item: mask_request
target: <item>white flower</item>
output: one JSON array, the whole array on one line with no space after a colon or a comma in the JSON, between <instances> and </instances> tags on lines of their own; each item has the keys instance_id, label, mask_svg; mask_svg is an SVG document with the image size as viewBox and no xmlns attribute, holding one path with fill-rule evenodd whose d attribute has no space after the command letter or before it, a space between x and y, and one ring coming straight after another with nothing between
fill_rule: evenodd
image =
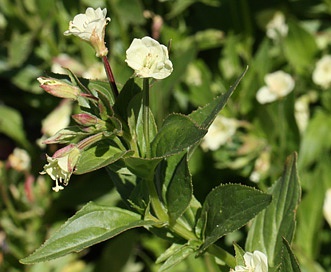
<instances>
[{"instance_id":1,"label":"white flower","mask_svg":"<svg viewBox=\"0 0 331 272\"><path fill-rule=\"evenodd\" d=\"M260 179L264 177L266 175L270 168L270 152L266 151L262 151L262 152L256 160L255 162L254 169L250 175L250 177L249 177L251 181L256 183L260 181Z\"/></svg>"},{"instance_id":2,"label":"white flower","mask_svg":"<svg viewBox=\"0 0 331 272\"><path fill-rule=\"evenodd\" d=\"M302 95L302 96L297 99L296 98L295 105L295 113L294 111L296 122L298 126L299 131L302 133L304 132L308 124L310 112L309 109L310 100L309 95Z\"/></svg>"},{"instance_id":3,"label":"white flower","mask_svg":"<svg viewBox=\"0 0 331 272\"><path fill-rule=\"evenodd\" d=\"M17 171L18 171L22 172L27 171L30 169L31 159L27 151L23 149L19 148L15 148L12 153L12 154L9 155L8 159L11 167Z\"/></svg>"},{"instance_id":4,"label":"white flower","mask_svg":"<svg viewBox=\"0 0 331 272\"><path fill-rule=\"evenodd\" d=\"M213 151L217 150L220 146L225 144L235 133L238 126L238 122L236 119L228 118L218 115L215 119L213 123L211 125L208 130L208 132L204 137L201 146L204 150L209 150Z\"/></svg>"},{"instance_id":5,"label":"white flower","mask_svg":"<svg viewBox=\"0 0 331 272\"><path fill-rule=\"evenodd\" d=\"M317 85L321 86L323 88L327 88L331 86L331 55L326 55L321 58L321 59L317 61L316 66L313 72L312 78L314 83Z\"/></svg>"},{"instance_id":6,"label":"white flower","mask_svg":"<svg viewBox=\"0 0 331 272\"><path fill-rule=\"evenodd\" d=\"M39 174L48 174L51 178L54 182L55 180L56 186L52 188L55 192L63 189L68 183L71 176L75 169L77 163L80 156L80 149L73 144L71 144L59 150L51 157L47 156L47 162L49 163L44 166L44 170Z\"/></svg>"},{"instance_id":7,"label":"white flower","mask_svg":"<svg viewBox=\"0 0 331 272\"><path fill-rule=\"evenodd\" d=\"M237 272L268 272L267 256L263 253L257 250L256 249L253 253L247 252L244 255L245 266L239 265L235 267L235 270L231 269L230 271Z\"/></svg>"},{"instance_id":8,"label":"white flower","mask_svg":"<svg viewBox=\"0 0 331 272\"><path fill-rule=\"evenodd\" d=\"M331 228L331 188L330 188L326 191L325 195L323 207L323 213L326 220L330 226Z\"/></svg>"},{"instance_id":9,"label":"white flower","mask_svg":"<svg viewBox=\"0 0 331 272\"><path fill-rule=\"evenodd\" d=\"M271 73L266 75L264 79L266 86L264 86L257 91L256 98L257 99L259 103L263 104L272 102L281 98L287 95L293 90L295 85L294 80L290 75L282 71L275 71L277 72Z\"/></svg>"},{"instance_id":10,"label":"white flower","mask_svg":"<svg viewBox=\"0 0 331 272\"><path fill-rule=\"evenodd\" d=\"M280 37L284 37L287 35L288 31L288 27L286 23L285 22L285 17L283 13L278 11L278 12L275 13L271 21L267 24L266 29L266 33L267 37L272 38L270 39L276 40Z\"/></svg>"},{"instance_id":11,"label":"white flower","mask_svg":"<svg viewBox=\"0 0 331 272\"><path fill-rule=\"evenodd\" d=\"M168 77L172 73L173 69L172 63L169 59L167 47L158 43L157 41L149 37L144 37L141 39L134 39L129 47L126 52L126 61L129 67L135 70L136 77L145 78L149 78L162 79Z\"/></svg>"},{"instance_id":12,"label":"white flower","mask_svg":"<svg viewBox=\"0 0 331 272\"><path fill-rule=\"evenodd\" d=\"M85 14L79 14L74 17L73 21L70 21L69 26L69 30L65 31L63 35L72 35L77 36L83 40L90 42L95 49L97 56L106 56L109 50L105 46L104 40L105 32L105 28L107 24L111 19L108 16L106 19L107 9L100 10L101 8L94 9L90 7L86 9Z\"/></svg>"}]
</instances>

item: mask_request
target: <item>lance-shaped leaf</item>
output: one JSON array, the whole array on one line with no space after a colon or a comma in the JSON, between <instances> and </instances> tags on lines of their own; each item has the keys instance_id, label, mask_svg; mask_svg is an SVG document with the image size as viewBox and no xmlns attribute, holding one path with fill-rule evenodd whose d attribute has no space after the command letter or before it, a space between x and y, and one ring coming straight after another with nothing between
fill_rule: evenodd
<instances>
[{"instance_id":1,"label":"lance-shaped leaf","mask_svg":"<svg viewBox=\"0 0 331 272\"><path fill-rule=\"evenodd\" d=\"M241 80L244 76L248 68L246 68L246 69L240 76L236 81L225 94L217 97L211 102L203 107L198 109L194 111L189 115L188 116L200 127L206 129L208 129L216 117L217 115L223 108L226 104L229 99Z\"/></svg>"},{"instance_id":2,"label":"lance-shaped leaf","mask_svg":"<svg viewBox=\"0 0 331 272\"><path fill-rule=\"evenodd\" d=\"M100 206L91 202L86 205L72 217L38 249L29 256L21 260L22 263L29 264L46 261L60 257L72 252L76 252L100 242L111 238L127 230L134 228L154 224L150 221L141 220L141 216L133 212L115 207Z\"/></svg>"},{"instance_id":3,"label":"lance-shaped leaf","mask_svg":"<svg viewBox=\"0 0 331 272\"><path fill-rule=\"evenodd\" d=\"M283 238L282 240L283 244L282 255L281 259L281 263L278 270L279 272L283 271L292 272L301 272L298 262L293 252L292 251L290 246L288 242Z\"/></svg>"},{"instance_id":4,"label":"lance-shaped leaf","mask_svg":"<svg viewBox=\"0 0 331 272\"><path fill-rule=\"evenodd\" d=\"M283 237L290 243L293 237L295 228L295 219L296 211L301 195L301 189L298 176L296 164L297 162L297 154L295 153L287 158L284 171L282 177L275 183L273 187L268 190L268 193L272 194L272 202L268 207L253 220L252 224L247 237L245 249L248 251L259 250L268 254L269 261L269 265L276 267L281 259L281 255L283 243L282 241Z\"/></svg>"},{"instance_id":5,"label":"lance-shaped leaf","mask_svg":"<svg viewBox=\"0 0 331 272\"><path fill-rule=\"evenodd\" d=\"M271 200L271 196L264 193L251 187L235 184L229 184L225 185L221 185L208 194L203 204L200 218L201 222L200 223L203 227L202 232L204 243L199 251L202 253L205 249L224 235L234 231L243 226L250 220L255 217L258 213L268 206Z\"/></svg>"},{"instance_id":6,"label":"lance-shaped leaf","mask_svg":"<svg viewBox=\"0 0 331 272\"><path fill-rule=\"evenodd\" d=\"M197 126L191 119L184 115L176 114L170 114L165 120L162 126L151 144L152 157L166 157L180 152L190 147L202 139L207 132L207 130L203 128Z\"/></svg>"}]
</instances>

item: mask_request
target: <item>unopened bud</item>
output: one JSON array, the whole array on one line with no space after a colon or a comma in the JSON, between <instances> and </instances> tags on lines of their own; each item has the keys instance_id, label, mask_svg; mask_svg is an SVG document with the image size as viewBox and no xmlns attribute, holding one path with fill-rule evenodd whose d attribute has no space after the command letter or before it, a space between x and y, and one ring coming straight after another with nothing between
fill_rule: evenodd
<instances>
[{"instance_id":1,"label":"unopened bud","mask_svg":"<svg viewBox=\"0 0 331 272\"><path fill-rule=\"evenodd\" d=\"M79 124L85 126L92 126L97 124L98 122L98 118L96 116L86 113L78 113L80 114L76 114L72 115L72 118Z\"/></svg>"},{"instance_id":2,"label":"unopened bud","mask_svg":"<svg viewBox=\"0 0 331 272\"><path fill-rule=\"evenodd\" d=\"M78 97L80 93L80 89L77 87L69 84L61 80L54 78L39 77L36 79L40 82L40 87L44 89L47 92L54 96L62 98L72 99L77 100Z\"/></svg>"}]
</instances>

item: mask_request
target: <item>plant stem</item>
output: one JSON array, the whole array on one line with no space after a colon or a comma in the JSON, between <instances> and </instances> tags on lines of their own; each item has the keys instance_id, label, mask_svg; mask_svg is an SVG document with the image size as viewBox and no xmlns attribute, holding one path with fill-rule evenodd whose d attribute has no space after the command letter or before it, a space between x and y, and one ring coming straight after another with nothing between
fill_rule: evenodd
<instances>
[{"instance_id":1,"label":"plant stem","mask_svg":"<svg viewBox=\"0 0 331 272\"><path fill-rule=\"evenodd\" d=\"M207 248L207 252L213 255L226 263L229 267L234 268L236 264L235 258L229 253L223 249L214 244L212 244Z\"/></svg>"},{"instance_id":2,"label":"plant stem","mask_svg":"<svg viewBox=\"0 0 331 272\"><path fill-rule=\"evenodd\" d=\"M153 174L147 180L146 179L147 183L151 204L155 213L155 214L160 221L164 222L168 222L169 218L167 213L160 200L154 184Z\"/></svg>"},{"instance_id":3,"label":"plant stem","mask_svg":"<svg viewBox=\"0 0 331 272\"><path fill-rule=\"evenodd\" d=\"M151 158L150 145L149 131L150 115L149 117L150 112L149 105L149 78L144 78L143 81L143 131L145 140L146 150L146 158Z\"/></svg>"},{"instance_id":4,"label":"plant stem","mask_svg":"<svg viewBox=\"0 0 331 272\"><path fill-rule=\"evenodd\" d=\"M102 59L104 65L108 80L114 96L115 99L118 95L119 94L115 81L112 71L111 67L107 58L107 56L103 56Z\"/></svg>"}]
</instances>

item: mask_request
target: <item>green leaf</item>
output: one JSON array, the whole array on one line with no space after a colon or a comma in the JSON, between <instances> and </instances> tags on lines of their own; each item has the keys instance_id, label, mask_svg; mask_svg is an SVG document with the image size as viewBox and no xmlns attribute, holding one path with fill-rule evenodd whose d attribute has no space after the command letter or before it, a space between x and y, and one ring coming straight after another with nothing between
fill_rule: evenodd
<instances>
[{"instance_id":1,"label":"green leaf","mask_svg":"<svg viewBox=\"0 0 331 272\"><path fill-rule=\"evenodd\" d=\"M109 207L97 205L91 202L89 202L63 225L61 227L58 231L45 242L42 246L29 256L21 260L20 262L26 264L33 264L33 263L46 261L60 257L72 252L76 252L95 244L111 238L127 230L138 227L152 225L152 221L145 221L140 219L140 215L126 210L115 207Z\"/></svg>"},{"instance_id":2,"label":"green leaf","mask_svg":"<svg viewBox=\"0 0 331 272\"><path fill-rule=\"evenodd\" d=\"M133 143L136 147L131 149L139 149L140 157L145 157L146 153L146 143L144 134L143 121L143 112L142 93L140 92L131 100L128 107L129 113L129 117L128 121L132 139ZM151 142L157 133L157 129L153 114L149 109L149 138Z\"/></svg>"},{"instance_id":3,"label":"green leaf","mask_svg":"<svg viewBox=\"0 0 331 272\"><path fill-rule=\"evenodd\" d=\"M122 158L129 156L131 156L133 152L129 150L130 151L123 151L120 149L113 146L115 144L110 139L106 139L97 142L85 150L82 151L81 156L77 164L76 168L78 169L73 173L78 175L94 171L101 168L113 163Z\"/></svg>"},{"instance_id":4,"label":"green leaf","mask_svg":"<svg viewBox=\"0 0 331 272\"><path fill-rule=\"evenodd\" d=\"M206 134L207 130L203 128L198 127L191 119L186 116L178 114L170 114L165 120L162 126L152 142L151 147L152 157L166 157L180 152L190 147L202 139L205 134Z\"/></svg>"},{"instance_id":5,"label":"green leaf","mask_svg":"<svg viewBox=\"0 0 331 272\"><path fill-rule=\"evenodd\" d=\"M309 167L314 163L320 160L320 156L326 151L324 150L330 150L331 146L331 142L329 139L331 124L331 117L329 113L322 110L318 109L310 120L307 128L305 132L300 146L299 159L298 161L299 169L305 169Z\"/></svg>"},{"instance_id":6,"label":"green leaf","mask_svg":"<svg viewBox=\"0 0 331 272\"><path fill-rule=\"evenodd\" d=\"M136 84L133 78L127 81L121 90L117 98L114 106L114 110L123 120L127 120L128 118L128 114L130 114L129 104L132 99L139 93L141 92L141 91L140 87Z\"/></svg>"},{"instance_id":7,"label":"green leaf","mask_svg":"<svg viewBox=\"0 0 331 272\"><path fill-rule=\"evenodd\" d=\"M114 184L118 193L119 193L123 201L128 207L133 208L142 215L144 215L149 199L148 190L146 182L143 182L141 178L134 174L127 168L125 166L123 161L119 161L106 167L108 173L111 180Z\"/></svg>"},{"instance_id":8,"label":"green leaf","mask_svg":"<svg viewBox=\"0 0 331 272\"><path fill-rule=\"evenodd\" d=\"M270 205L253 220L252 224L247 237L245 250L250 251L259 250L266 253L269 259L269 264L272 266L277 266L281 258L282 244L282 238L284 237L287 241L291 242L294 234L295 226L295 217L297 208L301 195L301 187L300 187L296 164L297 160L297 154L295 153L287 158L283 174L281 178L275 183L273 187L268 190L268 193L272 194L272 201Z\"/></svg>"},{"instance_id":9,"label":"green leaf","mask_svg":"<svg viewBox=\"0 0 331 272\"><path fill-rule=\"evenodd\" d=\"M315 39L311 33L310 33L297 23L293 19L288 21L289 28L289 32L284 41L284 52L288 61L295 69L299 73L310 71L311 64L313 63L314 57L318 50Z\"/></svg>"},{"instance_id":10,"label":"green leaf","mask_svg":"<svg viewBox=\"0 0 331 272\"><path fill-rule=\"evenodd\" d=\"M244 256L245 252L239 245L235 243L234 245L235 253L236 265L240 265L244 266L246 265L245 263Z\"/></svg>"},{"instance_id":11,"label":"green leaf","mask_svg":"<svg viewBox=\"0 0 331 272\"><path fill-rule=\"evenodd\" d=\"M229 184L225 185L221 185L208 194L203 204L200 218L201 222L201 225L205 226L202 232L204 240L204 243L200 250L200 254L209 246L223 236L238 229L244 225L262 210L267 207L271 200L271 196L266 194L251 187L234 184Z\"/></svg>"},{"instance_id":12,"label":"green leaf","mask_svg":"<svg viewBox=\"0 0 331 272\"><path fill-rule=\"evenodd\" d=\"M8 52L9 57L8 55L9 64L13 67L18 67L20 66L26 61L30 54L33 48L32 46L34 38L34 34L32 32L24 33L26 34L18 33L16 29L16 31L14 31L11 38L10 43L8 46L9 51Z\"/></svg>"},{"instance_id":13,"label":"green leaf","mask_svg":"<svg viewBox=\"0 0 331 272\"><path fill-rule=\"evenodd\" d=\"M180 154L169 157L163 160L159 165L157 171L156 180L157 184L156 187L162 191L158 193L163 195L162 197L166 204L170 220L174 222L183 214L190 204L192 198L193 192L193 188L191 180L191 175L188 168L187 153L184 154L180 153Z\"/></svg>"},{"instance_id":14,"label":"green leaf","mask_svg":"<svg viewBox=\"0 0 331 272\"><path fill-rule=\"evenodd\" d=\"M95 92L98 94L96 96L100 99L101 103L105 106L109 115L111 116L113 115L113 111L112 107L115 103L115 99L109 84L110 83L102 81L94 80L89 80L87 86L90 91Z\"/></svg>"},{"instance_id":15,"label":"green leaf","mask_svg":"<svg viewBox=\"0 0 331 272\"><path fill-rule=\"evenodd\" d=\"M16 110L12 108L2 105L0 105L0 132L6 135L11 138L23 147L29 150L31 146L27 140L23 126L23 121L21 116L19 112Z\"/></svg>"},{"instance_id":16,"label":"green leaf","mask_svg":"<svg viewBox=\"0 0 331 272\"><path fill-rule=\"evenodd\" d=\"M124 159L125 164L131 172L142 178L150 178L153 174L157 166L162 159L163 158L155 158L149 159L145 158L133 157L129 157Z\"/></svg>"},{"instance_id":17,"label":"green leaf","mask_svg":"<svg viewBox=\"0 0 331 272\"><path fill-rule=\"evenodd\" d=\"M241 74L234 84L225 94L214 99L213 101L201 108L200 108L188 115L199 127L206 129L208 129L216 117L217 115L223 108L229 99L248 69L248 66L245 71Z\"/></svg>"},{"instance_id":18,"label":"green leaf","mask_svg":"<svg viewBox=\"0 0 331 272\"><path fill-rule=\"evenodd\" d=\"M283 244L282 247L282 252L281 263L279 269L279 271L294 272L301 272L298 262L294 254L293 253L289 244L284 237L282 240Z\"/></svg>"}]
</instances>

